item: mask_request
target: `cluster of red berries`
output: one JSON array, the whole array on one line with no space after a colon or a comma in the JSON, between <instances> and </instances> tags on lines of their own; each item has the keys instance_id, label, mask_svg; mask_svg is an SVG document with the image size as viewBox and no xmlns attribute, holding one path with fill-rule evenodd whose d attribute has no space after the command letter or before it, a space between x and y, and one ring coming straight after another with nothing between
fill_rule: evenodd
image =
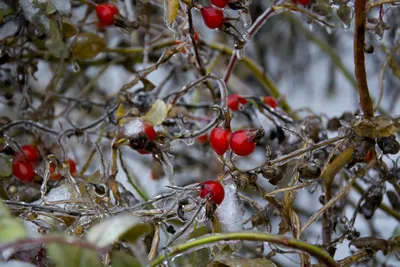
<instances>
[{"instance_id":1,"label":"cluster of red berries","mask_svg":"<svg viewBox=\"0 0 400 267\"><path fill-rule=\"evenodd\" d=\"M236 155L243 156L247 156L253 153L257 143L258 139L264 135L263 131L257 130L239 130L233 133L231 130L220 126L218 126L211 131L209 140L210 144L213 149L218 155L222 155L230 148Z\"/></svg>"},{"instance_id":2,"label":"cluster of red berries","mask_svg":"<svg viewBox=\"0 0 400 267\"><path fill-rule=\"evenodd\" d=\"M244 106L245 105L247 104L248 100L242 96L237 94L233 94L228 97L228 106L230 110L235 111L241 110ZM262 101L266 104L272 108L276 108L277 107L277 103L275 99L273 97L267 96L263 96L265 97L261 97L261 101Z\"/></svg>"},{"instance_id":3,"label":"cluster of red berries","mask_svg":"<svg viewBox=\"0 0 400 267\"><path fill-rule=\"evenodd\" d=\"M39 149L33 145L23 145L20 151L14 154L12 162L12 172L14 176L23 182L31 182L34 178L36 174L35 171L36 166L39 165L40 158L41 158ZM50 179L55 181L56 180L60 180L63 176L56 170L56 166L54 164L50 164ZM71 159L67 159L70 167L70 173L75 175L76 171L76 163Z\"/></svg>"},{"instance_id":4,"label":"cluster of red berries","mask_svg":"<svg viewBox=\"0 0 400 267\"><path fill-rule=\"evenodd\" d=\"M118 9L115 5L108 3L104 3L102 4L98 4L96 7L96 12L100 26L103 27L109 26L114 24L116 15L120 12L119 11Z\"/></svg>"},{"instance_id":5,"label":"cluster of red berries","mask_svg":"<svg viewBox=\"0 0 400 267\"><path fill-rule=\"evenodd\" d=\"M202 183L201 182L200 197L203 198L210 197L210 201L214 202L215 204L220 205L224 199L225 194L224 189L224 188L219 182L215 181L207 181Z\"/></svg>"}]
</instances>

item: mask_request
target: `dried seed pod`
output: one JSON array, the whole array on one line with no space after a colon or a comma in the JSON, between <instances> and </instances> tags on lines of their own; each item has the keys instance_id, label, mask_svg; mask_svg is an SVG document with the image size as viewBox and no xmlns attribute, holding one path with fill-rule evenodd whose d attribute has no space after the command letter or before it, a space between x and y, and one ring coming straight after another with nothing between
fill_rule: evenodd
<instances>
[{"instance_id":1,"label":"dried seed pod","mask_svg":"<svg viewBox=\"0 0 400 267\"><path fill-rule=\"evenodd\" d=\"M321 173L321 168L315 164L313 163L303 163L298 169L300 177L300 178L305 179L316 179L320 177Z\"/></svg>"},{"instance_id":2,"label":"dried seed pod","mask_svg":"<svg viewBox=\"0 0 400 267\"><path fill-rule=\"evenodd\" d=\"M384 154L393 154L393 155L398 153L400 149L400 145L398 141L397 142L396 137L397 136L393 135L389 137L385 137L377 138L377 144Z\"/></svg>"},{"instance_id":3,"label":"dried seed pod","mask_svg":"<svg viewBox=\"0 0 400 267\"><path fill-rule=\"evenodd\" d=\"M368 190L364 202L361 206L359 210L360 214L361 212L367 220L371 219L374 213L381 203L383 198L383 194L386 192L386 188L385 184L380 184L378 185L372 185Z\"/></svg>"},{"instance_id":4,"label":"dried seed pod","mask_svg":"<svg viewBox=\"0 0 400 267\"><path fill-rule=\"evenodd\" d=\"M271 140L278 139L279 144L280 144L284 141L286 137L284 132L281 127L277 126L276 129L271 130L270 134L270 138Z\"/></svg>"},{"instance_id":5,"label":"dried seed pod","mask_svg":"<svg viewBox=\"0 0 400 267\"><path fill-rule=\"evenodd\" d=\"M275 166L268 166L261 169L261 174L267 179L268 179L271 184L274 185L278 184L283 178L283 174L279 167Z\"/></svg>"},{"instance_id":6,"label":"dried seed pod","mask_svg":"<svg viewBox=\"0 0 400 267\"><path fill-rule=\"evenodd\" d=\"M364 162L367 154L368 154L369 151L373 149L375 144L375 139L357 137L354 139L355 148L352 155L354 160L357 162Z\"/></svg>"},{"instance_id":7,"label":"dried seed pod","mask_svg":"<svg viewBox=\"0 0 400 267\"><path fill-rule=\"evenodd\" d=\"M327 124L327 129L331 131L337 131L341 125L339 118L335 117L331 119L330 119Z\"/></svg>"}]
</instances>

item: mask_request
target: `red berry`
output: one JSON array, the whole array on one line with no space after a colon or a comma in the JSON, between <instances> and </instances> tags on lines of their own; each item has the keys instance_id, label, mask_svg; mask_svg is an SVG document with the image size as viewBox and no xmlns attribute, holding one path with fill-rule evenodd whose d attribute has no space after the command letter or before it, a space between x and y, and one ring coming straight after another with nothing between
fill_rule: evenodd
<instances>
[{"instance_id":1,"label":"red berry","mask_svg":"<svg viewBox=\"0 0 400 267\"><path fill-rule=\"evenodd\" d=\"M228 107L233 111L237 111L239 110L241 105L245 105L248 101L243 97L237 94L233 94L228 97Z\"/></svg>"},{"instance_id":2,"label":"red berry","mask_svg":"<svg viewBox=\"0 0 400 267\"><path fill-rule=\"evenodd\" d=\"M59 172L54 163L51 163L50 166L50 179L54 181L57 181L62 179L63 178L61 174ZM68 164L69 163L70 171L71 175L76 174L77 171L76 164L72 159L67 159Z\"/></svg>"},{"instance_id":3,"label":"red berry","mask_svg":"<svg viewBox=\"0 0 400 267\"><path fill-rule=\"evenodd\" d=\"M308 5L313 1L311 0L296 0L298 3L304 6Z\"/></svg>"},{"instance_id":4,"label":"red berry","mask_svg":"<svg viewBox=\"0 0 400 267\"><path fill-rule=\"evenodd\" d=\"M367 163L371 162L376 156L376 152L374 148L370 149L367 153L364 158L364 161Z\"/></svg>"},{"instance_id":5,"label":"red berry","mask_svg":"<svg viewBox=\"0 0 400 267\"><path fill-rule=\"evenodd\" d=\"M145 123L145 127L144 130L147 136L150 141L154 141L157 137L157 134L153 127L153 126L146 124Z\"/></svg>"},{"instance_id":6,"label":"red berry","mask_svg":"<svg viewBox=\"0 0 400 267\"><path fill-rule=\"evenodd\" d=\"M34 179L35 175L35 169L33 163L28 161L17 159L13 160L12 167L12 171L13 175L23 182L30 182Z\"/></svg>"},{"instance_id":7,"label":"red berry","mask_svg":"<svg viewBox=\"0 0 400 267\"><path fill-rule=\"evenodd\" d=\"M30 145L25 145L21 147L21 151L19 152L15 155L15 159L18 159L34 163L36 163L39 161L40 157L40 153L36 146Z\"/></svg>"},{"instance_id":8,"label":"red berry","mask_svg":"<svg viewBox=\"0 0 400 267\"><path fill-rule=\"evenodd\" d=\"M209 6L207 7L205 7L200 10L205 24L206 24L206 26L212 29L213 29L217 28L221 26L223 22L223 19L224 15L222 10L214 8L215 7Z\"/></svg>"},{"instance_id":9,"label":"red berry","mask_svg":"<svg viewBox=\"0 0 400 267\"><path fill-rule=\"evenodd\" d=\"M113 25L114 23L115 17L117 13L118 15L118 8L112 4L108 3L103 3L105 4L100 4L96 6L96 11L98 19L102 25L106 26Z\"/></svg>"},{"instance_id":10,"label":"red berry","mask_svg":"<svg viewBox=\"0 0 400 267\"><path fill-rule=\"evenodd\" d=\"M197 142L202 143L203 143L203 144L208 142L208 136L209 135L206 134L202 135L196 138Z\"/></svg>"},{"instance_id":11,"label":"red berry","mask_svg":"<svg viewBox=\"0 0 400 267\"><path fill-rule=\"evenodd\" d=\"M71 159L66 160L68 161L70 169L70 173L72 174L76 174L77 170L76 165L76 163Z\"/></svg>"},{"instance_id":12,"label":"red berry","mask_svg":"<svg viewBox=\"0 0 400 267\"><path fill-rule=\"evenodd\" d=\"M251 154L254 150L256 146L256 142L252 141L251 138L252 136L249 134L252 132L245 130L240 130L235 132L231 135L230 142L230 146L233 152L238 155L241 156L246 156Z\"/></svg>"},{"instance_id":13,"label":"red berry","mask_svg":"<svg viewBox=\"0 0 400 267\"><path fill-rule=\"evenodd\" d=\"M222 155L226 152L229 147L229 138L231 134L231 131L222 127L216 127L211 131L209 140L210 144L213 149L218 155Z\"/></svg>"},{"instance_id":14,"label":"red berry","mask_svg":"<svg viewBox=\"0 0 400 267\"><path fill-rule=\"evenodd\" d=\"M216 6L220 8L224 8L227 4L228 0L211 0L211 3Z\"/></svg>"},{"instance_id":15,"label":"red berry","mask_svg":"<svg viewBox=\"0 0 400 267\"><path fill-rule=\"evenodd\" d=\"M263 98L263 102L268 105L272 108L276 108L277 107L277 103L275 99L272 97L268 96L264 96Z\"/></svg>"},{"instance_id":16,"label":"red berry","mask_svg":"<svg viewBox=\"0 0 400 267\"><path fill-rule=\"evenodd\" d=\"M210 200L214 202L215 204L220 205L223 200L225 195L223 186L218 182L216 181L207 181L201 184L200 198L204 198L210 196Z\"/></svg>"}]
</instances>

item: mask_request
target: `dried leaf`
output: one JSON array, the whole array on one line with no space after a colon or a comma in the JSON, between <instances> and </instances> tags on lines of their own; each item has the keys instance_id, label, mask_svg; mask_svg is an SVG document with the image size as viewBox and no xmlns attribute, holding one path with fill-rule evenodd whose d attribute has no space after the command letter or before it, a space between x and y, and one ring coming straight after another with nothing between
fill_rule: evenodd
<instances>
[{"instance_id":1,"label":"dried leaf","mask_svg":"<svg viewBox=\"0 0 400 267\"><path fill-rule=\"evenodd\" d=\"M166 1L166 5L167 11L166 11L168 15L168 21L171 25L174 22L177 16L179 8L179 0L164 0Z\"/></svg>"},{"instance_id":2,"label":"dried leaf","mask_svg":"<svg viewBox=\"0 0 400 267\"><path fill-rule=\"evenodd\" d=\"M105 49L106 45L106 44L103 38L102 38L98 35L94 33L89 32L85 32L78 35L76 41L72 47L71 49L72 51L72 55L75 59L84 60L88 60L93 58L96 56Z\"/></svg>"},{"instance_id":3,"label":"dried leaf","mask_svg":"<svg viewBox=\"0 0 400 267\"><path fill-rule=\"evenodd\" d=\"M164 101L160 100L161 99L156 99L153 103L150 109L142 118L147 122L154 126L161 124L166 118L167 116L167 106Z\"/></svg>"},{"instance_id":4,"label":"dried leaf","mask_svg":"<svg viewBox=\"0 0 400 267\"><path fill-rule=\"evenodd\" d=\"M362 137L366 137L374 139L381 137L389 137L395 133L400 127L400 123L395 119L389 116L384 115L380 115L372 118L367 118L359 117L352 122L352 128L356 134Z\"/></svg>"}]
</instances>

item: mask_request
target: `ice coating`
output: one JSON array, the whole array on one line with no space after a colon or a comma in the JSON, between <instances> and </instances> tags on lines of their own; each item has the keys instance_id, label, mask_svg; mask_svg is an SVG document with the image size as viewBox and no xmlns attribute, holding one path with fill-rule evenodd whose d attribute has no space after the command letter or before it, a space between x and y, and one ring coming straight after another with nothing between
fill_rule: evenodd
<instances>
[{"instance_id":1,"label":"ice coating","mask_svg":"<svg viewBox=\"0 0 400 267\"><path fill-rule=\"evenodd\" d=\"M243 223L244 209L243 204L239 197L237 193L237 188L235 184L230 177L221 181L225 191L225 195L224 199L217 209L215 214L220 222L222 230L225 232L243 231Z\"/></svg>"},{"instance_id":2,"label":"ice coating","mask_svg":"<svg viewBox=\"0 0 400 267\"><path fill-rule=\"evenodd\" d=\"M137 137L138 134L143 132L144 130L144 124L142 120L138 118L136 118L125 123L121 126L119 130L121 135L126 138L128 138L128 139Z\"/></svg>"}]
</instances>

